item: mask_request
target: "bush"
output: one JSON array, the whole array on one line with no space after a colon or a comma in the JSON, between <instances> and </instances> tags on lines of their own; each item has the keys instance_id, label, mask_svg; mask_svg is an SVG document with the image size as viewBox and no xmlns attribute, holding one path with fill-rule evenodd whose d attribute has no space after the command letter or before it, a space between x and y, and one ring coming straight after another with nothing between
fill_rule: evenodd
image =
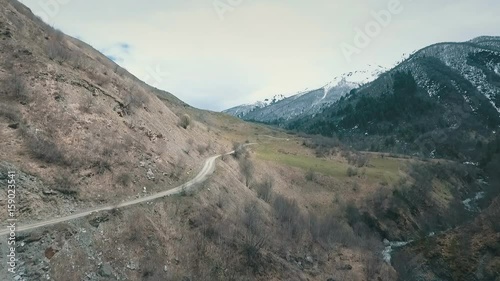
<instances>
[{"instance_id":1,"label":"bush","mask_svg":"<svg viewBox=\"0 0 500 281\"><path fill-rule=\"evenodd\" d=\"M316 176L315 172L311 169L309 169L306 173L305 177L307 181L314 181L316 177Z\"/></svg>"},{"instance_id":2,"label":"bush","mask_svg":"<svg viewBox=\"0 0 500 281\"><path fill-rule=\"evenodd\" d=\"M369 160L369 156L366 155L361 153L355 152L357 153L351 153L346 151L342 153L342 156L347 160L349 164L355 166L359 168L364 167L367 165L368 165Z\"/></svg>"},{"instance_id":3,"label":"bush","mask_svg":"<svg viewBox=\"0 0 500 281\"><path fill-rule=\"evenodd\" d=\"M5 90L6 91L8 96L11 96L20 100L26 100L28 96L28 92L25 83L21 77L20 75L14 74L6 81Z\"/></svg>"},{"instance_id":4,"label":"bush","mask_svg":"<svg viewBox=\"0 0 500 281\"><path fill-rule=\"evenodd\" d=\"M246 259L246 263L248 267L252 269L254 273L257 273L264 265L265 267L265 262L262 260L260 251L264 246L266 241L265 237L262 237L254 235L250 235L250 236L246 238L243 244L243 255Z\"/></svg>"},{"instance_id":5,"label":"bush","mask_svg":"<svg viewBox=\"0 0 500 281\"><path fill-rule=\"evenodd\" d=\"M51 164L68 164L63 153L53 141L39 133L38 134L27 130L23 128L22 133L25 139L27 145L31 153L35 158Z\"/></svg>"},{"instance_id":6,"label":"bush","mask_svg":"<svg viewBox=\"0 0 500 281\"><path fill-rule=\"evenodd\" d=\"M55 38L50 40L49 40L46 47L46 52L50 60L56 61L60 63L61 63L65 62L69 60L74 56L71 51L71 50L64 46L63 39L60 41Z\"/></svg>"},{"instance_id":7,"label":"bush","mask_svg":"<svg viewBox=\"0 0 500 281\"><path fill-rule=\"evenodd\" d=\"M75 69L86 70L90 67L91 63L90 62L90 58L85 55L82 55L76 54L71 58L70 63Z\"/></svg>"},{"instance_id":8,"label":"bush","mask_svg":"<svg viewBox=\"0 0 500 281\"><path fill-rule=\"evenodd\" d=\"M272 205L274 209L279 220L283 222L289 222L294 220L294 218L298 217L300 213L300 209L296 201L291 199L289 199L283 196L278 194L279 195L276 195Z\"/></svg>"},{"instance_id":9,"label":"bush","mask_svg":"<svg viewBox=\"0 0 500 281\"><path fill-rule=\"evenodd\" d=\"M179 126L183 128L186 129L190 126L191 122L189 115L185 114L183 114L180 118L178 123L178 127Z\"/></svg>"},{"instance_id":10,"label":"bush","mask_svg":"<svg viewBox=\"0 0 500 281\"><path fill-rule=\"evenodd\" d=\"M111 163L107 160L103 158L98 158L100 159L95 160L93 164L93 167L96 168L96 172L100 175L104 174L106 171L110 171L111 173L112 167Z\"/></svg>"},{"instance_id":11,"label":"bush","mask_svg":"<svg viewBox=\"0 0 500 281\"><path fill-rule=\"evenodd\" d=\"M82 102L79 106L79 110L85 113L90 114L91 112L91 110L94 105L94 99L91 94L87 94L82 100Z\"/></svg>"},{"instance_id":12,"label":"bush","mask_svg":"<svg viewBox=\"0 0 500 281\"><path fill-rule=\"evenodd\" d=\"M358 175L358 169L353 167L348 167L347 172L347 176L349 177L353 177Z\"/></svg>"},{"instance_id":13,"label":"bush","mask_svg":"<svg viewBox=\"0 0 500 281\"><path fill-rule=\"evenodd\" d=\"M88 75L91 80L92 81L98 85L98 86L103 87L109 84L111 79L107 76L102 74L100 74L98 70L93 70L95 71L90 71L89 70ZM139 100L137 96L131 94L131 95L127 96L131 98L129 100L130 102L133 98L133 101L137 100L137 104L139 107L142 103Z\"/></svg>"},{"instance_id":14,"label":"bush","mask_svg":"<svg viewBox=\"0 0 500 281\"><path fill-rule=\"evenodd\" d=\"M144 95L136 94L130 94L130 93L125 96L123 104L123 109L126 115L132 115L135 111L136 109L141 108L147 101L147 97L146 99Z\"/></svg>"},{"instance_id":15,"label":"bush","mask_svg":"<svg viewBox=\"0 0 500 281\"><path fill-rule=\"evenodd\" d=\"M177 161L173 167L172 171L170 173L170 177L175 180L180 180L181 177L184 171L186 164L184 159L180 157Z\"/></svg>"},{"instance_id":16,"label":"bush","mask_svg":"<svg viewBox=\"0 0 500 281\"><path fill-rule=\"evenodd\" d=\"M246 146L243 145L239 143L235 142L233 144L233 149L234 153L232 154L235 158L239 159L243 158L247 158L249 156L247 151Z\"/></svg>"},{"instance_id":17,"label":"bush","mask_svg":"<svg viewBox=\"0 0 500 281\"><path fill-rule=\"evenodd\" d=\"M272 202L272 206L277 216L278 220L282 223L287 234L291 237L297 240L302 236L304 229L305 224L306 226L306 221L300 210L299 206L295 200L289 199L281 195L276 195Z\"/></svg>"},{"instance_id":18,"label":"bush","mask_svg":"<svg viewBox=\"0 0 500 281\"><path fill-rule=\"evenodd\" d=\"M77 185L74 182L70 173L65 172L60 174L55 178L53 189L65 195L74 196L78 195L78 190L75 186Z\"/></svg>"},{"instance_id":19,"label":"bush","mask_svg":"<svg viewBox=\"0 0 500 281\"><path fill-rule=\"evenodd\" d=\"M210 149L210 145L198 145L197 148L197 150L201 156L202 155L204 154Z\"/></svg>"},{"instance_id":20,"label":"bush","mask_svg":"<svg viewBox=\"0 0 500 281\"><path fill-rule=\"evenodd\" d=\"M268 176L265 180L256 186L257 197L269 203L271 201L272 195L273 182L272 178Z\"/></svg>"},{"instance_id":21,"label":"bush","mask_svg":"<svg viewBox=\"0 0 500 281\"><path fill-rule=\"evenodd\" d=\"M129 186L130 183L132 179L131 175L128 173L121 173L117 178L117 183L125 187Z\"/></svg>"},{"instance_id":22,"label":"bush","mask_svg":"<svg viewBox=\"0 0 500 281\"><path fill-rule=\"evenodd\" d=\"M245 179L245 184L248 188L253 178L253 174L255 169L253 163L247 158L242 158L244 159L240 159L239 164L241 172L244 175Z\"/></svg>"},{"instance_id":23,"label":"bush","mask_svg":"<svg viewBox=\"0 0 500 281\"><path fill-rule=\"evenodd\" d=\"M261 226L262 216L256 202L251 202L253 203L247 203L244 209L243 218L242 216L242 221L245 226L251 234L256 235L260 233L262 225Z\"/></svg>"}]
</instances>

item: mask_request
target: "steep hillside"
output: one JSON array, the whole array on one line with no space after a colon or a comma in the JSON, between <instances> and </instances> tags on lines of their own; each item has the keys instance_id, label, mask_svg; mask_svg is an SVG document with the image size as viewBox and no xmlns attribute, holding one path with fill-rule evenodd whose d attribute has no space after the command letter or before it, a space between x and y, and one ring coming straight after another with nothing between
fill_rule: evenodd
<instances>
[{"instance_id":1,"label":"steep hillside","mask_svg":"<svg viewBox=\"0 0 500 281\"><path fill-rule=\"evenodd\" d=\"M271 102L259 102L255 104L238 106L224 111L226 113L244 120L284 126L289 121L298 118L308 118L319 112L325 107L329 106L348 93L353 89L372 81L376 78L383 72L383 68L379 66L371 67L370 70L359 71L346 73L336 78L324 86L318 89L304 91L286 98L281 95L279 99L273 98Z\"/></svg>"},{"instance_id":2,"label":"steep hillside","mask_svg":"<svg viewBox=\"0 0 500 281\"><path fill-rule=\"evenodd\" d=\"M433 229L441 235L452 235L457 226L471 224L483 208L487 214L495 207L487 208L498 184L493 176L498 170L500 141L485 143L481 148L485 165L483 169L443 159L427 160L413 157L354 151L350 146L333 139L300 136L259 124L247 123L226 114L204 111L191 107L167 92L150 87L88 45L48 26L33 15L30 10L15 0L0 0L0 164L0 186L8 187L12 178L16 181L15 215L17 226L32 226L15 232L15 273L8 272L7 254L11 253L3 224L0 233L0 280L92 280L171 280L176 281L215 280L271 281L286 280L314 281L349 280L356 281L395 280L404 273L395 262L384 260L388 240L420 239ZM408 74L399 71L395 76L393 103L401 102L402 93L411 92L410 103L425 112L434 110L431 100ZM448 248L440 252L438 246L429 260L453 269L463 264L449 262ZM496 254L493 231L484 231L485 242L474 249ZM0 217L5 223L9 215L9 192L0 192ZM496 259L486 256L487 274L496 273ZM336 92L327 86L313 95L317 100ZM157 198L151 197L173 189L180 191L173 196ZM487 98L475 93L470 102L481 102ZM194 178L199 180L187 189L185 183ZM284 101L266 101L270 108ZM422 251L417 247L407 249L419 255ZM335 85L350 80L341 78ZM212 165L203 166L207 158Z\"/></svg>"},{"instance_id":3,"label":"steep hillside","mask_svg":"<svg viewBox=\"0 0 500 281\"><path fill-rule=\"evenodd\" d=\"M371 83L352 91L345 97L312 118L297 118L288 124L287 128L329 136L335 135L350 141L356 148L418 154L427 157L449 157L456 159L479 161L475 149L488 141L499 130L500 120L500 83L500 37L480 37L468 42L460 43L441 43L422 49L400 64Z\"/></svg>"},{"instance_id":4,"label":"steep hillside","mask_svg":"<svg viewBox=\"0 0 500 281\"><path fill-rule=\"evenodd\" d=\"M306 180L302 169L262 161L255 153L243 151L232 142L258 141L261 134L270 144L293 137L259 125L248 124L226 115L203 111L190 107L170 94L148 86L86 44L48 26L33 15L29 9L15 0L0 0L0 156L0 185L7 187L12 176L17 181L15 218L18 226L46 223L58 218L81 214L101 206L116 206L180 186L199 173L206 158L236 149L237 153L217 159L215 173L210 179L176 196L144 202L127 207L95 212L80 218L15 233L16 258L15 273L10 273L5 259L10 250L5 236L0 239L0 280L209 280L327 280L333 278L367 280L373 276L392 276L395 272L377 257L382 240L367 234L359 235L344 222L332 223L321 206L331 207L331 201L324 198L333 195L327 182L336 182L330 175L318 176L316 181ZM8 210L8 192L1 192L0 209ZM368 263L375 264L380 273L366 271ZM307 222L316 215L320 217L312 228ZM2 210L0 217L5 223L10 213ZM298 140L290 143L298 150L304 149ZM344 233L342 238L335 235L338 230ZM346 177L335 185L348 187L342 184ZM304 152L312 159L311 153L308 149Z\"/></svg>"},{"instance_id":5,"label":"steep hillside","mask_svg":"<svg viewBox=\"0 0 500 281\"><path fill-rule=\"evenodd\" d=\"M1 39L0 70L1 95L0 99L1 145L0 160L5 165L18 168L40 180L24 193L20 216L31 218L69 211L84 202L91 204L103 201L119 200L137 195L144 186L151 191L161 188L160 185L173 185L186 176L186 172L196 167L205 151L198 152L197 146L207 146L206 151L220 150L223 144L217 141L218 137L194 120L182 125L181 120L190 118L183 115L183 103L167 93L151 88L87 45L46 25L34 16L23 6L15 2L2 1L0 20ZM46 199L55 202L43 208L36 208ZM209 144L201 139L213 140Z\"/></svg>"}]
</instances>

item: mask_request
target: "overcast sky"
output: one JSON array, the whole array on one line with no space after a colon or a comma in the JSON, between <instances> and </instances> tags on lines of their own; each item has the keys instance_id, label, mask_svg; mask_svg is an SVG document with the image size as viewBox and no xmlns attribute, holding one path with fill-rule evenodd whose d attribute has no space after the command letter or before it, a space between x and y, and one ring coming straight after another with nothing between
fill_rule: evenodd
<instances>
[{"instance_id":1,"label":"overcast sky","mask_svg":"<svg viewBox=\"0 0 500 281\"><path fill-rule=\"evenodd\" d=\"M434 43L445 41L465 41L480 35L500 35L500 1L496 0L311 0L106 0L20 0L44 20L72 36L77 37L90 44L148 83L172 93L191 105L204 109L221 110L244 103L249 103L279 94L290 95L307 88L319 88L340 74L358 69L365 69L369 63L390 67L408 53ZM358 30L369 31L366 39Z\"/></svg>"}]
</instances>

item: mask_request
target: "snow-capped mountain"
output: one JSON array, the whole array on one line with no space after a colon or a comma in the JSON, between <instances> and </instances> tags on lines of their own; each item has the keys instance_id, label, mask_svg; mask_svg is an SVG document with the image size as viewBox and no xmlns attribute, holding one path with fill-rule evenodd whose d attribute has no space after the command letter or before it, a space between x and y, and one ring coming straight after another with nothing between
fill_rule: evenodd
<instances>
[{"instance_id":1,"label":"snow-capped mountain","mask_svg":"<svg viewBox=\"0 0 500 281\"><path fill-rule=\"evenodd\" d=\"M300 117L305 116L311 116L319 112L325 107L332 104L350 91L374 80L382 73L387 70L380 66L376 66L368 65L368 70L349 72L334 78L333 80L322 87L312 90L305 90L285 98L283 95L278 95L269 100L239 106L223 111L224 112L242 119L268 123L278 123Z\"/></svg>"},{"instance_id":2,"label":"snow-capped mountain","mask_svg":"<svg viewBox=\"0 0 500 281\"><path fill-rule=\"evenodd\" d=\"M239 118L242 118L250 112L255 110L269 106L286 98L284 95L275 95L273 98L267 99L250 104L245 104L238 106L232 108L224 111L226 113Z\"/></svg>"},{"instance_id":3,"label":"snow-capped mountain","mask_svg":"<svg viewBox=\"0 0 500 281\"><path fill-rule=\"evenodd\" d=\"M362 150L370 149L379 150L397 146L398 152L405 153L411 152L433 157L448 157L469 161L478 161L474 148L494 137L500 129L500 37L483 36L464 42L448 42L435 44L415 52L392 69L380 75L377 79L358 88L339 101L324 108L319 113L307 118L297 118L285 123L284 127L313 134L321 134L329 136L340 135L349 137L353 145Z\"/></svg>"}]
</instances>

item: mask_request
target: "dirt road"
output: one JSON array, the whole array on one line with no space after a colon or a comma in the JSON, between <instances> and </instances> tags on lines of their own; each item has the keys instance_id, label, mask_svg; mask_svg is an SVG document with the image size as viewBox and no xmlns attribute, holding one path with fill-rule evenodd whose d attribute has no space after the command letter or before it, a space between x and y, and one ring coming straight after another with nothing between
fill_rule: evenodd
<instances>
[{"instance_id":1,"label":"dirt road","mask_svg":"<svg viewBox=\"0 0 500 281\"><path fill-rule=\"evenodd\" d=\"M203 167L196 177L180 186L175 188L147 196L128 201L123 202L117 205L109 205L95 208L80 212L64 217L54 218L41 222L24 225L20 225L16 227L16 232L19 232L31 230L38 228L72 220L87 216L94 212L106 211L118 208L121 208L151 201L156 199L179 194L185 190L187 191L195 185L204 182L215 170L215 164L217 159L223 155L217 155L211 157L206 160ZM5 228L0 230L0 235L5 235L11 232ZM224 155L230 155L234 153L234 151L232 151ZM253 145L255 144L247 144L244 146Z\"/></svg>"}]
</instances>

